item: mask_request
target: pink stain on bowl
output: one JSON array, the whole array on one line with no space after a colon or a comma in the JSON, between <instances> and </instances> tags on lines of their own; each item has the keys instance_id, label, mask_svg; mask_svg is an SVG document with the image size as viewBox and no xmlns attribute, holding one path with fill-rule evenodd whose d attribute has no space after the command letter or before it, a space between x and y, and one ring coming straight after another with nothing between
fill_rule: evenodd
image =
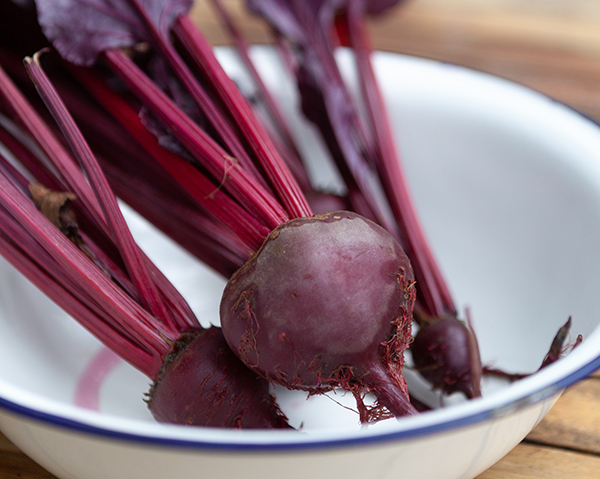
<instances>
[{"instance_id":1,"label":"pink stain on bowl","mask_svg":"<svg viewBox=\"0 0 600 479\"><path fill-rule=\"evenodd\" d=\"M74 394L74 405L95 411L99 411L100 391L103 383L107 377L123 360L111 350L103 346L99 350L93 357L84 370L77 382Z\"/></svg>"}]
</instances>

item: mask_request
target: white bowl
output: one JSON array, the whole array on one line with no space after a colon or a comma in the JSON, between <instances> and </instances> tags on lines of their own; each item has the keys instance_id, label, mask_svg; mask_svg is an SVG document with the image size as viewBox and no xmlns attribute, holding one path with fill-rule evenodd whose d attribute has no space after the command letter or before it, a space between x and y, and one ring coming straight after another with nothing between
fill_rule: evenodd
<instances>
[{"instance_id":1,"label":"white bowl","mask_svg":"<svg viewBox=\"0 0 600 479\"><path fill-rule=\"evenodd\" d=\"M383 478L466 479L474 477L505 455L539 422L565 388L600 367L600 253L600 128L595 123L542 95L509 82L451 65L379 52L374 58L418 210L460 308L470 308L485 364L517 372L533 371L539 366L557 329L572 314L573 330L586 338L570 355L533 376L513 384L485 380L483 398L467 402L452 396L439 409L406 419L384 421L372 427L360 428L357 415L336 403L352 404L352 399L342 394L306 401L304 395L277 390L278 398L294 424L304 423L303 431L237 431L156 424L142 402L150 380L111 354L76 323L51 304L5 263L0 264L0 418L0 429L27 454L59 478L163 479L167 477L254 478ZM223 280L202 267L129 211L132 228L141 245L182 291L204 324L216 321ZM254 55L270 87L283 102L301 146L318 159L323 150L311 129L292 113L297 97L270 49L257 48ZM434 404L440 399L409 371L409 381L421 398ZM218 53L236 78L239 69L230 50ZM324 184L338 184L329 172L315 168L313 173ZM343 51L339 59L348 76L352 70L349 54Z\"/></svg>"}]
</instances>

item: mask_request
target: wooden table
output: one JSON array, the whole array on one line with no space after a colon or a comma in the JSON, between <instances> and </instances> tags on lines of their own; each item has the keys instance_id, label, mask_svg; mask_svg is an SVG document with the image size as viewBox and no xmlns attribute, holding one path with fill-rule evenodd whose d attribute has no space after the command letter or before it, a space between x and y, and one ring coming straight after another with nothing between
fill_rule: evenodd
<instances>
[{"instance_id":1,"label":"wooden table","mask_svg":"<svg viewBox=\"0 0 600 479\"><path fill-rule=\"evenodd\" d=\"M414 0L386 17L374 22L373 39L375 48L452 62L511 79L552 96L600 121L600 8L593 2L586 0L543 1L535 0ZM595 375L570 388L543 421L523 442L492 468L480 475L478 479L558 479L562 478L593 479L600 477L600 375ZM25 456L0 434L0 478L50 479L54 477ZM207 1L197 3L192 15L215 44L228 43ZM243 21L243 28L249 40L255 42L269 41L268 31L257 21L248 18L237 0L224 0L235 16Z\"/></svg>"}]
</instances>

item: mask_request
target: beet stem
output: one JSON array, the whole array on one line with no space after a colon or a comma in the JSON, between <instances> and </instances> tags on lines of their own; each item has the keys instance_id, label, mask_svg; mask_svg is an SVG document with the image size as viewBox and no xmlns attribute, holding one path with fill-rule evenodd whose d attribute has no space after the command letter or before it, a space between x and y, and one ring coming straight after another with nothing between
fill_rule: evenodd
<instances>
[{"instance_id":1,"label":"beet stem","mask_svg":"<svg viewBox=\"0 0 600 479\"><path fill-rule=\"evenodd\" d=\"M132 325L129 331L133 337L159 352L158 359L168 351L167 341L174 341L177 336L146 312L135 302L121 290L102 272L70 241L35 208L32 202L20 192L16 190L4 176L0 176L0 203L6 210L54 259L60 267L62 272L82 288L96 301L103 305L117 323Z\"/></svg>"},{"instance_id":2,"label":"beet stem","mask_svg":"<svg viewBox=\"0 0 600 479\"><path fill-rule=\"evenodd\" d=\"M419 282L419 294L423 296L429 314L440 316L447 314L456 315L455 306L445 281L429 247L408 192L408 186L401 167L390 126L389 118L371 62L372 50L365 29L361 8L362 2L351 1L347 13L348 31L354 50L362 93L367 107L367 112L378 153L379 160L377 165L380 177L394 215L406 234L407 243L406 248Z\"/></svg>"},{"instance_id":3,"label":"beet stem","mask_svg":"<svg viewBox=\"0 0 600 479\"><path fill-rule=\"evenodd\" d=\"M161 319L173 332L177 330L171 317L155 285L152 280L140 253L123 216L116 199L106 179L85 140L55 89L41 67L40 60L40 53L25 59L25 66L46 105L51 112L70 144L74 154L79 160L87 174L92 187L95 193L111 233L125 263L128 272L134 283L142 301L154 315Z\"/></svg>"},{"instance_id":4,"label":"beet stem","mask_svg":"<svg viewBox=\"0 0 600 479\"><path fill-rule=\"evenodd\" d=\"M227 154L224 150L178 108L121 50L108 50L104 52L104 57L108 64L140 99L166 126L231 194L235 198L261 221L271 228L275 227L288 219L288 215L278 202L247 173L240 166L236 159Z\"/></svg>"},{"instance_id":5,"label":"beet stem","mask_svg":"<svg viewBox=\"0 0 600 479\"><path fill-rule=\"evenodd\" d=\"M71 160L70 156L54 136L48 127L39 115L27 101L24 96L0 66L0 94L8 106L25 127L27 131L35 140L56 166L59 173L67 182L72 190L83 203L93 216L98 224L106 224L96 198L87 182L81 181L82 177L79 170Z\"/></svg>"},{"instance_id":6,"label":"beet stem","mask_svg":"<svg viewBox=\"0 0 600 479\"><path fill-rule=\"evenodd\" d=\"M291 218L311 216L312 212L295 179L263 127L257 119L234 83L227 75L214 55L213 49L193 23L187 16L180 16L175 23L174 31L198 65L205 71L222 99L237 122L242 132L252 147L260 163L274 187L281 201Z\"/></svg>"},{"instance_id":7,"label":"beet stem","mask_svg":"<svg viewBox=\"0 0 600 479\"><path fill-rule=\"evenodd\" d=\"M75 73L85 86L122 127L126 129L131 136L137 140L147 153L155 159L190 196L234 233L241 240L247 244L250 251L258 248L270 230L260 223L237 203L217 187L196 168L177 155L160 146L156 137L143 125L139 116L133 108L117 94L109 89L106 85L84 69L75 69Z\"/></svg>"},{"instance_id":8,"label":"beet stem","mask_svg":"<svg viewBox=\"0 0 600 479\"><path fill-rule=\"evenodd\" d=\"M3 231L0 235L0 254L24 275L39 289L70 315L74 317L103 343L108 344L125 360L149 377L153 377L157 372L160 366L158 363L156 354L148 353L146 347L133 342L106 322L106 318L101 317L82 301L81 297L73 294L71 289L64 286L65 281L64 277L59 279L49 273L58 269L54 263L46 268L40 267L32 257L27 255L5 236ZM0 216L5 225L11 220L4 217L4 213L0 212ZM23 244L25 236L22 232L18 241Z\"/></svg>"},{"instance_id":9,"label":"beet stem","mask_svg":"<svg viewBox=\"0 0 600 479\"><path fill-rule=\"evenodd\" d=\"M229 120L217 106L193 75L170 42L165 40L165 33L159 30L144 8L138 0L129 0L144 23L154 42L197 105L198 105L227 147L232 155L252 177L262 183L262 178L240 140L234 132Z\"/></svg>"},{"instance_id":10,"label":"beet stem","mask_svg":"<svg viewBox=\"0 0 600 479\"><path fill-rule=\"evenodd\" d=\"M230 36L233 40L237 51L243 63L258 89L261 98L271 118L273 126L279 134L285 146L289 150L284 156L290 168L293 172L303 191L311 190L310 182L295 141L282 111L263 81L252 60L249 52L250 46L245 39L221 0L211 0L213 5ZM282 151L283 147L278 149Z\"/></svg>"}]
</instances>

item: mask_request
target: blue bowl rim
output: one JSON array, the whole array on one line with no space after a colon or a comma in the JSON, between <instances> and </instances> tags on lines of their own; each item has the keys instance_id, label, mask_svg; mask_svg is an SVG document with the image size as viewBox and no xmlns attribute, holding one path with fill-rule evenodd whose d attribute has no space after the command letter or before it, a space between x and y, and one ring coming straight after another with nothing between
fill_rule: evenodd
<instances>
[{"instance_id":1,"label":"blue bowl rim","mask_svg":"<svg viewBox=\"0 0 600 479\"><path fill-rule=\"evenodd\" d=\"M588 376L600 367L600 355L564 378L546 386L540 390L499 407L488 409L438 424L368 436L359 436L340 439L315 440L310 442L275 442L251 444L235 440L225 443L198 440L151 436L114 430L93 425L80 421L37 410L0 397L0 407L12 413L73 431L100 436L109 439L188 449L251 451L296 451L316 449L372 445L394 441L406 440L468 426L481 422L493 417L499 417L544 400L563 391L567 387Z\"/></svg>"}]
</instances>

